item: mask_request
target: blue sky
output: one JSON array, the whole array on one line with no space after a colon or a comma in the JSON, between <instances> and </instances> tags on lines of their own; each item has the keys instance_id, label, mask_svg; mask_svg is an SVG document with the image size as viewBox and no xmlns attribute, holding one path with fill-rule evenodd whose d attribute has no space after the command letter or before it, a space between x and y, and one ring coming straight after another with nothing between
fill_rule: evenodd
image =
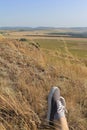
<instances>
[{"instance_id":1,"label":"blue sky","mask_svg":"<svg viewBox=\"0 0 87 130\"><path fill-rule=\"evenodd\" d=\"M87 28L87 0L0 0L0 26L27 26L31 27L44 26L61 27L84 27L86 26Z\"/></svg>"}]
</instances>

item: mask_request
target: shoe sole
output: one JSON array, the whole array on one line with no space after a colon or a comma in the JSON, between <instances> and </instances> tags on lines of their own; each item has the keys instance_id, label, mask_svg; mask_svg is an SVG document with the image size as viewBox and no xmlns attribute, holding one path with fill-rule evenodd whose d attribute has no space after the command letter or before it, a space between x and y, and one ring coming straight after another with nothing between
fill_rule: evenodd
<instances>
[{"instance_id":1,"label":"shoe sole","mask_svg":"<svg viewBox=\"0 0 87 130\"><path fill-rule=\"evenodd\" d=\"M56 89L57 90L58 89L59 91L58 87L53 87L50 91L48 98L48 109L47 116L47 120L50 121L51 108L51 103L53 95Z\"/></svg>"}]
</instances>

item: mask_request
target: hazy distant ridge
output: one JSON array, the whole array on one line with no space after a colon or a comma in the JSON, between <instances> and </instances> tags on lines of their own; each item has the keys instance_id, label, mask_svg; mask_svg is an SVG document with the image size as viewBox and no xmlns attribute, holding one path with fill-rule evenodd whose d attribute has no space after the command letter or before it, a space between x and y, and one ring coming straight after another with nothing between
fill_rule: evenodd
<instances>
[{"instance_id":1,"label":"hazy distant ridge","mask_svg":"<svg viewBox=\"0 0 87 130\"><path fill-rule=\"evenodd\" d=\"M68 30L81 31L79 30L87 31L87 27L58 27L60 28L56 27L46 27L40 26L38 27L0 27L0 30L53 30L51 29L55 30L54 29L64 30Z\"/></svg>"}]
</instances>

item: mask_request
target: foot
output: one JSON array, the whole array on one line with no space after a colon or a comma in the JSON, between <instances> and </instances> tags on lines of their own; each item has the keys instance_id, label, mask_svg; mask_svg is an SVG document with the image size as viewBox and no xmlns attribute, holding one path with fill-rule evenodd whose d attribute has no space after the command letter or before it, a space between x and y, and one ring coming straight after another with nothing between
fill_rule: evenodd
<instances>
[{"instance_id":1,"label":"foot","mask_svg":"<svg viewBox=\"0 0 87 130\"><path fill-rule=\"evenodd\" d=\"M66 107L65 99L64 98L60 96L60 91L58 87L52 87L48 96L48 107L47 120L48 120L50 125L53 125L53 121L55 120L59 120L58 119L65 116L65 105Z\"/></svg>"}]
</instances>

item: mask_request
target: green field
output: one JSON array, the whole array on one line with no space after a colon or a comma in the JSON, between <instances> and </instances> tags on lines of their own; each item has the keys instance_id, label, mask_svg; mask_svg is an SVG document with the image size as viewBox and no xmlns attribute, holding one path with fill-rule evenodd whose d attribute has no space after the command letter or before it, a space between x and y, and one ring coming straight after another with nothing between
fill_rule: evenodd
<instances>
[{"instance_id":1,"label":"green field","mask_svg":"<svg viewBox=\"0 0 87 130\"><path fill-rule=\"evenodd\" d=\"M62 51L60 52L65 53L66 52L66 48L67 48L69 52L75 56L77 56L81 58L87 58L87 39L82 39L84 38L78 39L72 38L74 39L35 39L34 41L38 43L40 43L38 44L42 47L40 48L48 49L52 51Z\"/></svg>"}]
</instances>

